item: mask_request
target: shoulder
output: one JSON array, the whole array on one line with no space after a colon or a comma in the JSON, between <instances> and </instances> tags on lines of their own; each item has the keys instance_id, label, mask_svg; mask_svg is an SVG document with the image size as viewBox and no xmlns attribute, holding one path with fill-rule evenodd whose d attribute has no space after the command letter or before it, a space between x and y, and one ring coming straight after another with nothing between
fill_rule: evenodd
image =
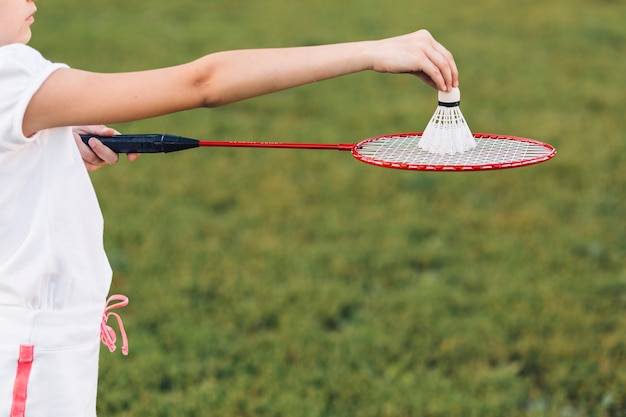
<instances>
[{"instance_id":1,"label":"shoulder","mask_svg":"<svg viewBox=\"0 0 626 417\"><path fill-rule=\"evenodd\" d=\"M45 58L35 49L23 44L13 44L0 47L0 147L11 139L23 142L22 129L22 118L31 98L49 76L56 70L67 66L63 64L53 63Z\"/></svg>"},{"instance_id":2,"label":"shoulder","mask_svg":"<svg viewBox=\"0 0 626 417\"><path fill-rule=\"evenodd\" d=\"M0 47L0 78L23 75L34 75L38 73L43 72L52 67L55 67L63 64L55 64L43 57L41 53L35 49L27 45L21 44L12 44Z\"/></svg>"},{"instance_id":3,"label":"shoulder","mask_svg":"<svg viewBox=\"0 0 626 417\"><path fill-rule=\"evenodd\" d=\"M21 44L11 44L0 47L0 70L5 70L16 66L21 67L35 65L44 65L49 62L43 57L39 51L27 45Z\"/></svg>"},{"instance_id":4,"label":"shoulder","mask_svg":"<svg viewBox=\"0 0 626 417\"><path fill-rule=\"evenodd\" d=\"M67 65L58 63L53 63L42 56L40 52L33 48L23 44L13 44L0 47L0 92L0 96L7 97L18 90L27 89L29 86L36 89L48 76L58 68L67 67Z\"/></svg>"},{"instance_id":5,"label":"shoulder","mask_svg":"<svg viewBox=\"0 0 626 417\"><path fill-rule=\"evenodd\" d=\"M0 54L7 55L16 55L14 56L23 55L36 55L41 56L41 53L34 48L29 45L18 43L11 44L0 46Z\"/></svg>"}]
</instances>

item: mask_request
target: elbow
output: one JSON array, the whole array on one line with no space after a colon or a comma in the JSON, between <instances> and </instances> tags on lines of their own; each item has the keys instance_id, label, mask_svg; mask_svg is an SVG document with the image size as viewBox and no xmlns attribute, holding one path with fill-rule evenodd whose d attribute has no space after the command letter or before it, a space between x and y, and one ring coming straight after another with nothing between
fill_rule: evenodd
<instances>
[{"instance_id":1,"label":"elbow","mask_svg":"<svg viewBox=\"0 0 626 417\"><path fill-rule=\"evenodd\" d=\"M201 102L200 107L205 108L215 108L228 104L228 101L222 99L218 96L214 94L205 94Z\"/></svg>"},{"instance_id":2,"label":"elbow","mask_svg":"<svg viewBox=\"0 0 626 417\"><path fill-rule=\"evenodd\" d=\"M213 108L222 106L231 102L226 91L222 86L222 83L218 81L220 78L218 72L212 62L206 57L193 63L191 67L192 71L189 78L189 89L194 97L195 107L204 108Z\"/></svg>"},{"instance_id":3,"label":"elbow","mask_svg":"<svg viewBox=\"0 0 626 417\"><path fill-rule=\"evenodd\" d=\"M194 86L194 91L198 92L199 95L198 100L198 107L207 108L212 108L219 107L225 104L223 98L220 93L218 88L210 77L204 77L206 78L198 82Z\"/></svg>"},{"instance_id":4,"label":"elbow","mask_svg":"<svg viewBox=\"0 0 626 417\"><path fill-rule=\"evenodd\" d=\"M220 88L209 81L197 86L197 91L199 91L200 96L198 102L198 107L205 108L214 108L218 107L223 106L232 102L232 99Z\"/></svg>"},{"instance_id":5,"label":"elbow","mask_svg":"<svg viewBox=\"0 0 626 417\"><path fill-rule=\"evenodd\" d=\"M194 107L201 108L212 108L219 107L226 104L224 99L211 81L212 80L204 78L206 79L196 80L191 87L192 94L196 96Z\"/></svg>"},{"instance_id":6,"label":"elbow","mask_svg":"<svg viewBox=\"0 0 626 417\"><path fill-rule=\"evenodd\" d=\"M241 98L234 94L229 94L229 92L222 88L215 86L208 85L204 85L202 89L202 97L200 103L200 107L207 108L214 108L223 106L241 100Z\"/></svg>"}]
</instances>

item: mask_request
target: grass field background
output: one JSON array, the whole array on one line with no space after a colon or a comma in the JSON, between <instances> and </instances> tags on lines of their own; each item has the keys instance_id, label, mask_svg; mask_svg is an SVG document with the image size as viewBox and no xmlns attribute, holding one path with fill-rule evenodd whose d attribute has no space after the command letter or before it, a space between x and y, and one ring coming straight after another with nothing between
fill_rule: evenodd
<instances>
[{"instance_id":1,"label":"grass field background","mask_svg":"<svg viewBox=\"0 0 626 417\"><path fill-rule=\"evenodd\" d=\"M106 220L105 243L115 272L112 292L128 294L132 302L122 313L131 343L128 358L102 350L98 411L100 416L471 417L617 417L626 415L626 326L625 203L626 3L618 0L475 1L449 0L444 2L325 0L302 2L276 0L237 2L217 1L51 0L40 3L32 44L52 60L95 71L130 71L177 64L210 52L238 48L305 45L386 37L427 27L454 54L461 73L462 109L473 131L533 137L555 145L557 158L539 166L496 172L452 174L394 171L362 165L343 152L227 149L207 149L148 156L92 174ZM436 106L436 92L412 77L361 73L210 110L199 110L114 127L126 133L170 133L210 140L262 140L349 143L380 134L423 130Z\"/></svg>"}]
</instances>

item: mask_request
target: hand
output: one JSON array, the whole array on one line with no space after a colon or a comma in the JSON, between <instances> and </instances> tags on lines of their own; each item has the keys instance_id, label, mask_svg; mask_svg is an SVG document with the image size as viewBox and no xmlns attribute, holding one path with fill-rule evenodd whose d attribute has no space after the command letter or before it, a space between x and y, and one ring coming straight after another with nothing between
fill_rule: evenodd
<instances>
[{"instance_id":1,"label":"hand","mask_svg":"<svg viewBox=\"0 0 626 417\"><path fill-rule=\"evenodd\" d=\"M87 126L75 127L73 130L74 137L87 170L90 172L94 171L106 165L112 165L117 163L120 156L97 139L93 137L89 139L89 145L85 145L80 136L82 134L91 134L105 136L111 136L119 133L113 129L102 125L96 125L94 126ZM132 153L127 155L129 161L134 162L140 155Z\"/></svg>"},{"instance_id":2,"label":"hand","mask_svg":"<svg viewBox=\"0 0 626 417\"><path fill-rule=\"evenodd\" d=\"M380 72L397 73L412 73L434 88L443 91L449 91L454 87L458 87L458 71L453 56L449 51L433 38L427 30L421 30L410 34L381 40L373 42L373 70Z\"/></svg>"}]
</instances>

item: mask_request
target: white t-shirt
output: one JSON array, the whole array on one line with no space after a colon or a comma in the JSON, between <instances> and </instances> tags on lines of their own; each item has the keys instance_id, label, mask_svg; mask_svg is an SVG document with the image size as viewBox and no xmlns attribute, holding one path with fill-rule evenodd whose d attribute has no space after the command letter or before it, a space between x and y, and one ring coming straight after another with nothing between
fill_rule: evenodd
<instances>
[{"instance_id":1,"label":"white t-shirt","mask_svg":"<svg viewBox=\"0 0 626 417\"><path fill-rule=\"evenodd\" d=\"M103 220L94 190L69 128L52 129L40 132L29 138L23 137L22 128L23 115L33 95L52 72L65 66L47 61L35 50L25 45L16 44L0 47L0 306L20 306L31 309L53 310L78 307L83 304L103 303L109 289L111 272L103 247Z\"/></svg>"},{"instance_id":2,"label":"white t-shirt","mask_svg":"<svg viewBox=\"0 0 626 417\"><path fill-rule=\"evenodd\" d=\"M55 71L66 66L49 62L37 51L25 45L15 44L0 47L0 415L9 415L20 345L34 345L34 358L31 379L28 384L27 415L56 416L95 416L95 402L100 323L110 285L112 273L103 247L103 220L95 193L69 127L42 131L28 138L22 132L23 117L30 100L46 79Z\"/></svg>"}]
</instances>

